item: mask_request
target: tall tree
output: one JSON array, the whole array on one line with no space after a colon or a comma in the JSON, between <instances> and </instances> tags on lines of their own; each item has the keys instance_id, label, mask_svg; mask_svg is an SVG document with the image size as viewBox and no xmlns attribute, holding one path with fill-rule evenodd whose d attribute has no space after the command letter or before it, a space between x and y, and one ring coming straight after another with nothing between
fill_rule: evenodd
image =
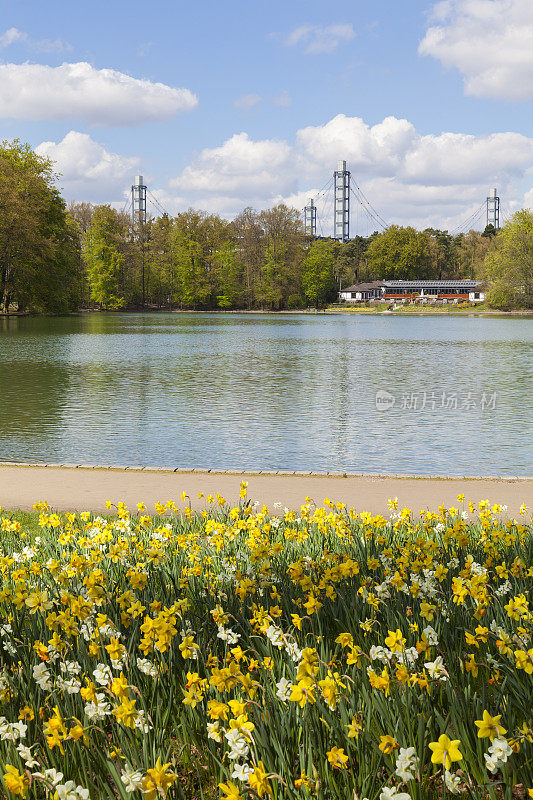
<instances>
[{"instance_id":1,"label":"tall tree","mask_svg":"<svg viewBox=\"0 0 533 800\"><path fill-rule=\"evenodd\" d=\"M488 303L495 307L505 309L516 307L533 308L533 213L529 210L524 209L514 214L494 238L494 245L487 254L480 274L489 282L488 293Z\"/></svg>"},{"instance_id":2,"label":"tall tree","mask_svg":"<svg viewBox=\"0 0 533 800\"><path fill-rule=\"evenodd\" d=\"M172 257L176 265L179 299L183 304L195 307L215 307L217 302L218 290L218 267L216 261L217 252L226 238L227 224L217 216L190 209L186 212L182 212L175 218L172 233Z\"/></svg>"},{"instance_id":3,"label":"tall tree","mask_svg":"<svg viewBox=\"0 0 533 800\"><path fill-rule=\"evenodd\" d=\"M0 304L7 312L14 303L19 310L29 309L57 313L69 311L79 303L82 283L75 231L70 225L64 202L54 185L55 179L50 161L37 155L28 145L16 141L0 143Z\"/></svg>"},{"instance_id":4,"label":"tall tree","mask_svg":"<svg viewBox=\"0 0 533 800\"><path fill-rule=\"evenodd\" d=\"M218 290L220 293L217 297L217 303L220 308L225 308L242 307L245 295L243 282L244 274L243 264L238 260L237 248L235 242L232 238L227 238L220 245L214 257L215 263L218 269Z\"/></svg>"},{"instance_id":5,"label":"tall tree","mask_svg":"<svg viewBox=\"0 0 533 800\"><path fill-rule=\"evenodd\" d=\"M418 231L411 227L404 227L392 225L370 243L366 255L371 279L395 280L400 279L424 279L431 278L431 260L428 239L427 235Z\"/></svg>"},{"instance_id":6,"label":"tall tree","mask_svg":"<svg viewBox=\"0 0 533 800\"><path fill-rule=\"evenodd\" d=\"M123 237L123 229L118 213L108 205L94 207L91 223L85 238L84 251L88 272L88 279L91 299L102 308L113 310L119 309L125 305L124 280L123 268L125 259L120 250Z\"/></svg>"},{"instance_id":7,"label":"tall tree","mask_svg":"<svg viewBox=\"0 0 533 800\"><path fill-rule=\"evenodd\" d=\"M471 230L459 238L459 243L457 249L459 268L459 273L461 276L473 279L482 272L483 264L486 256L493 244L493 240L489 237L485 237L479 231Z\"/></svg>"},{"instance_id":8,"label":"tall tree","mask_svg":"<svg viewBox=\"0 0 533 800\"><path fill-rule=\"evenodd\" d=\"M165 213L163 216L150 222L148 231L145 257L148 268L148 283L147 287L149 302L161 306L174 302L176 289L174 264L171 244L172 220Z\"/></svg>"},{"instance_id":9,"label":"tall tree","mask_svg":"<svg viewBox=\"0 0 533 800\"><path fill-rule=\"evenodd\" d=\"M310 244L304 259L302 274L302 284L306 300L317 308L327 302L333 301L336 297L336 284L334 272L335 262L335 244L330 240L316 240Z\"/></svg>"},{"instance_id":10,"label":"tall tree","mask_svg":"<svg viewBox=\"0 0 533 800\"><path fill-rule=\"evenodd\" d=\"M264 231L259 218L259 214L248 206L232 221L231 226L235 237L236 249L236 258L242 267L243 277L243 302L246 307L251 308L256 304L260 286L264 252Z\"/></svg>"},{"instance_id":11,"label":"tall tree","mask_svg":"<svg viewBox=\"0 0 533 800\"><path fill-rule=\"evenodd\" d=\"M444 280L459 277L457 273L459 267L459 263L457 250L459 241L446 231L430 228L426 228L424 231L428 238L430 257L430 277L439 280Z\"/></svg>"},{"instance_id":12,"label":"tall tree","mask_svg":"<svg viewBox=\"0 0 533 800\"><path fill-rule=\"evenodd\" d=\"M344 243L337 243L336 250L335 271L338 283L338 289L352 284L367 279L366 270L366 254L369 244L378 234L376 233L369 238L357 235L349 241Z\"/></svg>"},{"instance_id":13,"label":"tall tree","mask_svg":"<svg viewBox=\"0 0 533 800\"><path fill-rule=\"evenodd\" d=\"M301 267L303 254L304 232L299 212L281 204L260 213L258 220L263 230L264 255L258 296L258 300L274 309L279 309L298 306L302 302L301 287Z\"/></svg>"},{"instance_id":14,"label":"tall tree","mask_svg":"<svg viewBox=\"0 0 533 800\"><path fill-rule=\"evenodd\" d=\"M73 218L77 224L81 233L85 235L90 226L94 207L92 203L72 201L68 203L67 208L70 215Z\"/></svg>"}]
</instances>

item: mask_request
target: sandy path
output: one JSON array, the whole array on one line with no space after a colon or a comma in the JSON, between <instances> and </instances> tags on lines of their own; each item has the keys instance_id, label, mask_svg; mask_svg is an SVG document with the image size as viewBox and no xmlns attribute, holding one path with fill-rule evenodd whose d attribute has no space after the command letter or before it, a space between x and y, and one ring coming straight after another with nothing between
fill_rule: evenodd
<instances>
[{"instance_id":1,"label":"sandy path","mask_svg":"<svg viewBox=\"0 0 533 800\"><path fill-rule=\"evenodd\" d=\"M416 511L422 508L437 509L439 505L456 506L459 492L475 502L485 499L507 505L509 515L516 516L522 502L533 507L533 478L450 478L352 475L346 476L321 474L209 472L180 470L175 472L163 470L61 466L14 465L0 464L0 505L5 509L30 509L36 500L47 500L55 510L82 510L105 511L105 500L125 502L131 507L142 500L151 512L156 501L177 500L184 489L189 494L195 507L203 509L205 501L197 499L198 491L214 494L218 491L232 503L236 503L241 480L248 480L248 496L272 508L275 502L297 509L308 495L320 504L325 497L343 501L359 510L367 510L373 513L388 513L387 498L398 497L401 506L406 505Z\"/></svg>"}]
</instances>

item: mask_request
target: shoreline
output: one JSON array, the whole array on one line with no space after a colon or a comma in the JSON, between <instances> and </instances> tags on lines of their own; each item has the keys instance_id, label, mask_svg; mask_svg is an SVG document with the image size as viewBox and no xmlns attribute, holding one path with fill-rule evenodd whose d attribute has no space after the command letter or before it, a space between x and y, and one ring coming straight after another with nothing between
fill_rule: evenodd
<instances>
[{"instance_id":1,"label":"shoreline","mask_svg":"<svg viewBox=\"0 0 533 800\"><path fill-rule=\"evenodd\" d=\"M493 309L486 309L477 311L473 308L457 309L459 310L431 308L431 310L422 308L409 310L381 311L370 308L334 308L326 307L318 310L296 309L272 310L248 309L147 309L124 309L112 310L82 309L61 315L55 315L36 312L0 312L0 319L9 317L24 318L36 317L43 318L49 317L54 318L68 317L89 314L129 314L133 315L144 314L236 314L277 315L316 315L331 314L354 315L433 316L497 316L506 317L519 316L533 317L533 310L523 309L517 309L508 311Z\"/></svg>"},{"instance_id":2,"label":"shoreline","mask_svg":"<svg viewBox=\"0 0 533 800\"><path fill-rule=\"evenodd\" d=\"M440 309L434 308L430 310L424 309L381 311L370 309L352 309L348 308L344 309L328 309L324 312L331 314L337 313L342 314L348 314L380 315L384 314L396 316L464 316L468 317L475 316L500 316L504 317L519 316L533 317L533 310L520 309L507 311L492 309L488 309L477 311L471 308L456 310Z\"/></svg>"},{"instance_id":3,"label":"shoreline","mask_svg":"<svg viewBox=\"0 0 533 800\"><path fill-rule=\"evenodd\" d=\"M475 504L482 500L507 506L505 516L516 517L522 503L533 505L533 476L430 476L348 473L344 472L215 470L196 468L169 468L76 464L46 464L11 462L0 462L0 505L5 510L31 510L35 501L44 500L56 511L88 510L101 513L106 511L105 503L122 501L132 508L142 500L150 510L157 501L175 500L181 509L190 503L194 509L205 509L205 499L198 499L198 492L214 495L218 492L233 505L237 505L241 481L248 481L248 498L266 505L272 510L275 503L295 509L300 508L308 495L319 505L326 496L359 510L389 516L388 498L398 497L399 507L407 506L416 513L422 508L436 511L440 505L458 507L457 495L461 493ZM178 498L184 490L191 499L184 503Z\"/></svg>"}]
</instances>

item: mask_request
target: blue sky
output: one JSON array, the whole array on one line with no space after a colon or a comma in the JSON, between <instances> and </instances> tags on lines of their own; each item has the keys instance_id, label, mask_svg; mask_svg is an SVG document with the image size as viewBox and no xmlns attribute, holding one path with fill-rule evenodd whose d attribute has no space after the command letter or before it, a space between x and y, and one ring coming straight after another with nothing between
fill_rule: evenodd
<instances>
[{"instance_id":1,"label":"blue sky","mask_svg":"<svg viewBox=\"0 0 533 800\"><path fill-rule=\"evenodd\" d=\"M161 204L173 212L192 206L230 217L248 204L260 209L283 200L299 208L327 182L338 158L346 158L355 179L388 222L454 228L478 209L491 185L498 186L506 213L533 201L531 102L533 98L533 4L528 0L446 0L438 3L419 0L338 1L331 9L315 0L260 3L256 0L148 3L93 0L92 4L0 0L0 138L21 138L56 160L62 175L60 183L69 199L122 204L134 173L141 171Z\"/></svg>"}]
</instances>

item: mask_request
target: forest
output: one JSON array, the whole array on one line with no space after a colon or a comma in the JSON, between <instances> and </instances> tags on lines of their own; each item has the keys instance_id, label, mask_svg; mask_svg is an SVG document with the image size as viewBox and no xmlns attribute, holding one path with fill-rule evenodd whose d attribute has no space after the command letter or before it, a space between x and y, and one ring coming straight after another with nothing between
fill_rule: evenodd
<instances>
[{"instance_id":1,"label":"forest","mask_svg":"<svg viewBox=\"0 0 533 800\"><path fill-rule=\"evenodd\" d=\"M300 212L281 203L265 211L246 208L231 221L194 209L133 223L132 218L109 205L95 205L85 202L66 202L55 187L57 180L51 161L36 155L28 145L17 141L0 143L0 311L30 311L59 314L83 308L110 309L245 309L282 310L324 306L336 300L339 289L362 280L476 278L487 282L488 304L498 309L533 307L533 214L528 209L517 212L499 232L491 228L452 236L446 231L430 228L423 231L394 225L366 237L356 236L345 244L329 238L310 239L305 236Z\"/></svg>"}]
</instances>

